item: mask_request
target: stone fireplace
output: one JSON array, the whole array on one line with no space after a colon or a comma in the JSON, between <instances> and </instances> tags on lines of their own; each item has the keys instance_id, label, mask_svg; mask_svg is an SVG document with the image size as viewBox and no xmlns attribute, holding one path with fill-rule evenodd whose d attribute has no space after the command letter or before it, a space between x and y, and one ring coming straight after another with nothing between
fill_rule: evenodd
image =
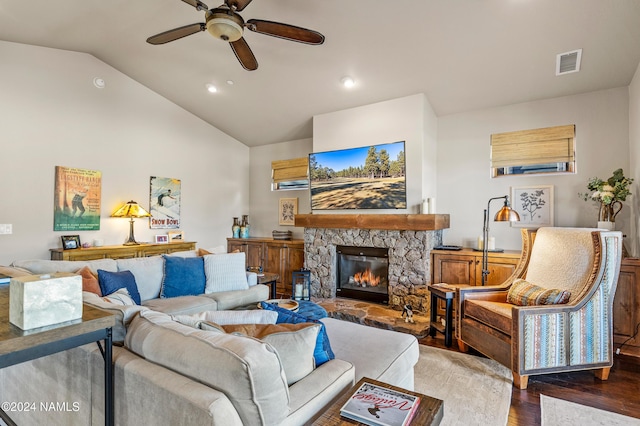
<instances>
[{"instance_id":1,"label":"stone fireplace","mask_svg":"<svg viewBox=\"0 0 640 426\"><path fill-rule=\"evenodd\" d=\"M373 248L386 249L388 253L388 306L400 309L405 304L411 304L414 309L422 312L430 310L426 287L430 280L430 254L433 247L442 243L442 230L449 227L449 215L296 215L296 226L304 226L305 258L305 267L311 271L312 296L320 298L333 298L340 295L337 291L338 257L338 247L347 246L358 248Z\"/></svg>"}]
</instances>

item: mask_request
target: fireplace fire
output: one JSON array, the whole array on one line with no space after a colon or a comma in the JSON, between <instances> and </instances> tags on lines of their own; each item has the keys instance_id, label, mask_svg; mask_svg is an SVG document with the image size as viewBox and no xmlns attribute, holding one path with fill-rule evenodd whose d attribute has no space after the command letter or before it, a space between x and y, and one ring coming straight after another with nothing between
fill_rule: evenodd
<instances>
[{"instance_id":1,"label":"fireplace fire","mask_svg":"<svg viewBox=\"0 0 640 426\"><path fill-rule=\"evenodd\" d=\"M388 249L384 248L337 246L336 251L337 255L336 294L337 296L388 304Z\"/></svg>"}]
</instances>

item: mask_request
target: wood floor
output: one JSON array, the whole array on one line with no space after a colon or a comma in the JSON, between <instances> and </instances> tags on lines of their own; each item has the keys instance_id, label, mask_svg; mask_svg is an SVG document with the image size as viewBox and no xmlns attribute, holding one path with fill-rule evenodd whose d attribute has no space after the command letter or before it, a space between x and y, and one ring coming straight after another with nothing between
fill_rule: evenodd
<instances>
[{"instance_id":1,"label":"wood floor","mask_svg":"<svg viewBox=\"0 0 640 426\"><path fill-rule=\"evenodd\" d=\"M640 418L640 359L634 357L620 356L615 356L614 363L608 381L599 381L590 371L530 376L527 390L513 388L508 425L529 426L541 425L540 407L540 394L581 404L633 417ZM451 348L445 348L443 337L439 334L434 338L428 337L420 340L421 344L457 351L455 343Z\"/></svg>"}]
</instances>

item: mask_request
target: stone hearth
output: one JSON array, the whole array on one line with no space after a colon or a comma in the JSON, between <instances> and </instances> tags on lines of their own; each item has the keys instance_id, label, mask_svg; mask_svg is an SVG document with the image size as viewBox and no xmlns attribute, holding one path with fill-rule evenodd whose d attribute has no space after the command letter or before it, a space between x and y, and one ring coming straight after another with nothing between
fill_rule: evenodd
<instances>
[{"instance_id":1,"label":"stone hearth","mask_svg":"<svg viewBox=\"0 0 640 426\"><path fill-rule=\"evenodd\" d=\"M387 329L414 335L419 338L427 337L429 329L429 317L421 313L414 313L414 323L407 323L400 310L394 309L378 304L350 299L340 298L330 298L319 300L314 299L314 301L323 307L327 312L329 317L333 318L362 324L378 328Z\"/></svg>"}]
</instances>

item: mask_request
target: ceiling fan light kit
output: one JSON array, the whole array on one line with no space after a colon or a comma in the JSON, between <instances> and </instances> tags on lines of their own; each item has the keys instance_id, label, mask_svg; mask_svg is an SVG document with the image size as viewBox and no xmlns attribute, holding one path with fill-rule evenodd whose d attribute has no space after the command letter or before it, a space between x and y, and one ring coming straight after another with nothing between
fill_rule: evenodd
<instances>
[{"instance_id":1,"label":"ceiling fan light kit","mask_svg":"<svg viewBox=\"0 0 640 426\"><path fill-rule=\"evenodd\" d=\"M239 15L233 14L230 10L218 8L206 13L206 28L209 33L218 39L229 42L234 42L238 40L242 37L244 28L244 21Z\"/></svg>"},{"instance_id":2,"label":"ceiling fan light kit","mask_svg":"<svg viewBox=\"0 0 640 426\"><path fill-rule=\"evenodd\" d=\"M325 38L319 32L283 23L254 19L245 22L243 18L237 13L241 11L250 4L252 0L224 0L224 4L216 8L209 10L208 6L199 0L181 0L199 11L205 11L205 23L195 23L172 29L147 38L148 43L154 45L164 44L205 30L218 39L228 42L242 67L250 71L258 69L258 63L249 46L243 36L245 28L257 33L297 42L314 45L323 44Z\"/></svg>"}]
</instances>

